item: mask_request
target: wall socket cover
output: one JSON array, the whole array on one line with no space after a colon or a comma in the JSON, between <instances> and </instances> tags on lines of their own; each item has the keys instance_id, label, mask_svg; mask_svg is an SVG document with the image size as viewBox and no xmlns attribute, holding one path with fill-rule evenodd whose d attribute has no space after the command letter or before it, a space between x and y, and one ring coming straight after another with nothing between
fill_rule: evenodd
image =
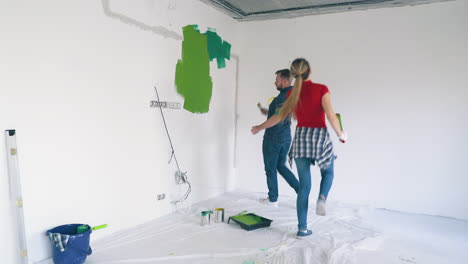
<instances>
[{"instance_id":1,"label":"wall socket cover","mask_svg":"<svg viewBox=\"0 0 468 264\"><path fill-rule=\"evenodd\" d=\"M180 109L181 107L181 103L175 102L171 102L159 101L154 100L150 101L150 107L155 107L159 108L159 107L163 108L176 109Z\"/></svg>"},{"instance_id":2,"label":"wall socket cover","mask_svg":"<svg viewBox=\"0 0 468 264\"><path fill-rule=\"evenodd\" d=\"M158 200L163 200L165 198L165 194L158 194L157 197Z\"/></svg>"}]
</instances>

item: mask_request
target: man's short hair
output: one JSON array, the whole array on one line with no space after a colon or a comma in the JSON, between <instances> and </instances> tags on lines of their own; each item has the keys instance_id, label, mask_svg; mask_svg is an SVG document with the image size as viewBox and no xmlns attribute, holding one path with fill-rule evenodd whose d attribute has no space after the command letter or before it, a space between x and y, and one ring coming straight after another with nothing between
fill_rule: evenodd
<instances>
[{"instance_id":1,"label":"man's short hair","mask_svg":"<svg viewBox=\"0 0 468 264\"><path fill-rule=\"evenodd\" d=\"M288 69L284 69L276 71L275 75L276 74L279 74L281 79L291 80L290 79L290 70Z\"/></svg>"}]
</instances>

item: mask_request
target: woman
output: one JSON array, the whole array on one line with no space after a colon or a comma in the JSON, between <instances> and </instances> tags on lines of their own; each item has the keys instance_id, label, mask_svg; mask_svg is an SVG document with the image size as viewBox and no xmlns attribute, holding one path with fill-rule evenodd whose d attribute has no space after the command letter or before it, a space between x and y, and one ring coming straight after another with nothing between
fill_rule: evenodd
<instances>
[{"instance_id":1,"label":"woman","mask_svg":"<svg viewBox=\"0 0 468 264\"><path fill-rule=\"evenodd\" d=\"M333 146L329 135L327 129L325 121L325 115L333 129L342 142L347 141L347 135L340 128L338 120L332 106L329 90L325 85L314 83L309 79L310 71L310 66L307 60L299 58L294 60L291 66L291 74L295 79L294 87L288 95L288 98L283 105L279 114L273 118L258 126L252 128L252 133L255 134L283 120L293 114L297 119L297 125L295 134L291 149L289 154L290 158L294 158L297 168L299 179L299 190L296 205L298 220L298 228L297 237L302 238L310 236L313 232L307 228L308 200L311 187L311 182L310 165L317 164L320 168L322 180L321 180L319 197L317 201L316 213L319 215L325 215L325 203L334 178L334 162L335 156L333 152Z\"/></svg>"}]
</instances>

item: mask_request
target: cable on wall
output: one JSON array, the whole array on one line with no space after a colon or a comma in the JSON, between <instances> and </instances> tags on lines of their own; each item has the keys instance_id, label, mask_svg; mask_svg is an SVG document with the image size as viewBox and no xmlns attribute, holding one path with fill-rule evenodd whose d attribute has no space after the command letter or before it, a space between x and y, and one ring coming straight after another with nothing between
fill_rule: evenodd
<instances>
[{"instance_id":1,"label":"cable on wall","mask_svg":"<svg viewBox=\"0 0 468 264\"><path fill-rule=\"evenodd\" d=\"M159 104L159 107L162 118L171 149L171 155L170 159L168 163L171 163L173 157L177 167L177 171L175 175L176 183L179 184L187 184L188 186L186 193L180 198L177 200L172 202L173 204L177 204L178 203L186 200L191 192L191 185L187 178L187 172L181 172L180 168L172 141L168 130L167 125L161 104ZM159 94L158 93L157 88L158 87L154 86L158 102L160 102Z\"/></svg>"}]
</instances>

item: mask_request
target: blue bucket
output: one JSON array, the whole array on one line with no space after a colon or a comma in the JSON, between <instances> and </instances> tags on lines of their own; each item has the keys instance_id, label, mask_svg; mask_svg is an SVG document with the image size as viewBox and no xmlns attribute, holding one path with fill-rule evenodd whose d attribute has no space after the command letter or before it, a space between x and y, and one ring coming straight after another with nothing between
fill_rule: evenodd
<instances>
[{"instance_id":1,"label":"blue bucket","mask_svg":"<svg viewBox=\"0 0 468 264\"><path fill-rule=\"evenodd\" d=\"M92 251L90 247L90 236L92 229L89 225L84 225L88 227L88 231L77 235L77 228L84 224L70 224L56 227L47 231L46 234L50 238L49 234L53 234L68 235L69 237L67 243L60 243L58 237L54 239L51 238L53 260L54 264L83 264L88 256L91 255Z\"/></svg>"}]
</instances>

